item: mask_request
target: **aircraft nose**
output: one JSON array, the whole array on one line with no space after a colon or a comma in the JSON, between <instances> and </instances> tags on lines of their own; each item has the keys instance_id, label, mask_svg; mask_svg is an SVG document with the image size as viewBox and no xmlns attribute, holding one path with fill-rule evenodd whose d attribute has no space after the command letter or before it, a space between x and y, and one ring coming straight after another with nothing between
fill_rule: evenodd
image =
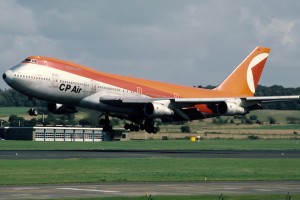
<instances>
[{"instance_id":1,"label":"aircraft nose","mask_svg":"<svg viewBox=\"0 0 300 200\"><path fill-rule=\"evenodd\" d=\"M13 78L13 72L11 70L7 70L3 75L3 78L5 82L9 84L11 82Z\"/></svg>"}]
</instances>

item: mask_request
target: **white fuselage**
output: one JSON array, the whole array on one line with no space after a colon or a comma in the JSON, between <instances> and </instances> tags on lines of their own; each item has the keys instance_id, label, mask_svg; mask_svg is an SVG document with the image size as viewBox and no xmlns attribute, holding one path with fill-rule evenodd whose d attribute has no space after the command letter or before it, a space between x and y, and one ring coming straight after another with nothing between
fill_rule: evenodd
<instances>
[{"instance_id":1,"label":"white fuselage","mask_svg":"<svg viewBox=\"0 0 300 200\"><path fill-rule=\"evenodd\" d=\"M8 85L27 96L51 102L94 109L104 112L117 112L130 113L134 111L132 109L109 106L100 102L100 98L104 96L129 97L137 97L146 96L141 94L105 83L104 83L99 80L95 80L68 72L42 65L27 63L21 63L6 72L6 81ZM75 67L74 70L78 70Z\"/></svg>"}]
</instances>

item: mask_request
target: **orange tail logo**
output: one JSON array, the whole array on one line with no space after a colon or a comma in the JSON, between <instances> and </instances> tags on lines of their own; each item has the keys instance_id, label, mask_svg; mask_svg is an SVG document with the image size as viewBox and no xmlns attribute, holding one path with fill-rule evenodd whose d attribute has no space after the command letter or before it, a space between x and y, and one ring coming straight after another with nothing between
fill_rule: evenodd
<instances>
[{"instance_id":1,"label":"orange tail logo","mask_svg":"<svg viewBox=\"0 0 300 200\"><path fill-rule=\"evenodd\" d=\"M252 53L227 77L216 89L216 90L228 93L232 96L253 96L259 81L270 51L270 48L260 47L256 47Z\"/></svg>"}]
</instances>

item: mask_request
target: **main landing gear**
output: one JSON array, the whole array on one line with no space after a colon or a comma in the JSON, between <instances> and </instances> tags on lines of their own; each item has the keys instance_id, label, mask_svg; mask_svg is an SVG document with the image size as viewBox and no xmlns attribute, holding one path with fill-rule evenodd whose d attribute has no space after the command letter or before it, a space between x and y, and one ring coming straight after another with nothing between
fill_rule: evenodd
<instances>
[{"instance_id":1,"label":"main landing gear","mask_svg":"<svg viewBox=\"0 0 300 200\"><path fill-rule=\"evenodd\" d=\"M100 124L103 128L103 132L112 132L113 130L111 124L110 126L110 122L108 114L105 114L105 118L101 118L100 120Z\"/></svg>"},{"instance_id":2,"label":"main landing gear","mask_svg":"<svg viewBox=\"0 0 300 200\"><path fill-rule=\"evenodd\" d=\"M146 120L140 125L132 123L130 124L126 123L124 126L124 127L126 130L130 130L132 132L138 132L140 130L144 130L148 133L151 133L156 134L159 130L159 128L154 126L154 121L152 119L148 119Z\"/></svg>"},{"instance_id":3,"label":"main landing gear","mask_svg":"<svg viewBox=\"0 0 300 200\"><path fill-rule=\"evenodd\" d=\"M38 114L38 110L35 108L34 107L36 104L36 102L33 98L29 97L30 98L28 99L32 101L32 105L33 107L28 110L29 115L32 116L37 116Z\"/></svg>"}]
</instances>

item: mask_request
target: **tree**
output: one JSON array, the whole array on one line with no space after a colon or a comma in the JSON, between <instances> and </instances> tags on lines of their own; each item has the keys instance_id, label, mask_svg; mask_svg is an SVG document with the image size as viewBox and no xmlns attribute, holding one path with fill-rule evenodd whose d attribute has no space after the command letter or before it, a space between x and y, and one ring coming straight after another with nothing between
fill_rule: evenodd
<instances>
[{"instance_id":1,"label":"tree","mask_svg":"<svg viewBox=\"0 0 300 200\"><path fill-rule=\"evenodd\" d=\"M257 120L257 116L255 115L250 115L249 118L250 120L255 121Z\"/></svg>"},{"instance_id":2,"label":"tree","mask_svg":"<svg viewBox=\"0 0 300 200\"><path fill-rule=\"evenodd\" d=\"M184 133L191 133L190 127L187 125L185 125L181 127L181 132Z\"/></svg>"},{"instance_id":3,"label":"tree","mask_svg":"<svg viewBox=\"0 0 300 200\"><path fill-rule=\"evenodd\" d=\"M269 123L272 124L276 124L276 120L272 117L270 115L269 119Z\"/></svg>"},{"instance_id":4,"label":"tree","mask_svg":"<svg viewBox=\"0 0 300 200\"><path fill-rule=\"evenodd\" d=\"M32 120L25 120L25 122L24 126L36 126L36 125L38 122L39 121L35 118L30 119Z\"/></svg>"},{"instance_id":5,"label":"tree","mask_svg":"<svg viewBox=\"0 0 300 200\"><path fill-rule=\"evenodd\" d=\"M88 118L84 118L80 120L79 119L79 124L83 126L89 125L93 125L93 121Z\"/></svg>"},{"instance_id":6,"label":"tree","mask_svg":"<svg viewBox=\"0 0 300 200\"><path fill-rule=\"evenodd\" d=\"M9 125L12 126L24 126L24 121L26 120L22 117L18 117L17 115L10 115L9 119L8 122L9 120Z\"/></svg>"}]
</instances>

